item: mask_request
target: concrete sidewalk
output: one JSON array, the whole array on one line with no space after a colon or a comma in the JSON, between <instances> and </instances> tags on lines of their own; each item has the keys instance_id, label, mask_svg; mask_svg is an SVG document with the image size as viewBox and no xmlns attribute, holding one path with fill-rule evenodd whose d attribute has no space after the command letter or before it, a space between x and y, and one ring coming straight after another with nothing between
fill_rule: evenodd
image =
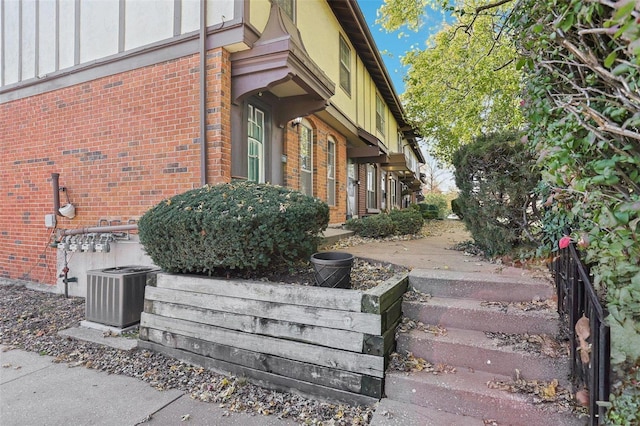
<instances>
[{"instance_id":1,"label":"concrete sidewalk","mask_svg":"<svg viewBox=\"0 0 640 426\"><path fill-rule=\"evenodd\" d=\"M233 413L225 417L225 411L216 404L195 401L181 391L174 390L160 391L137 379L118 375L113 375L82 367L71 368L66 364L52 363L53 358L15 349L8 351L6 346L0 346L0 425L5 426L50 425L90 425L121 426L142 424L159 425L230 425L245 426L297 425L293 421L241 413Z\"/></svg>"}]
</instances>

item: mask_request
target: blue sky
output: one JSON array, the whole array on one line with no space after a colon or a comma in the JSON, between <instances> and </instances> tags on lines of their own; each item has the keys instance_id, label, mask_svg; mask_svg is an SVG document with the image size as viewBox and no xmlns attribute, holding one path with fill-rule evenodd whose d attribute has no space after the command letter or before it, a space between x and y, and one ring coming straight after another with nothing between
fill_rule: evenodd
<instances>
[{"instance_id":1,"label":"blue sky","mask_svg":"<svg viewBox=\"0 0 640 426\"><path fill-rule=\"evenodd\" d=\"M386 32L381 26L375 23L377 18L376 11L384 4L384 0L358 0L358 4L369 26L369 30L375 41L397 93L401 95L404 91L404 84L402 80L407 71L400 62L403 55L410 50L414 48L424 49L429 36L441 30L444 17L443 13L429 10L425 17L425 21L419 31L402 30L391 33ZM455 188L453 176L449 170L443 170L439 177L443 181L439 188L446 192ZM428 158L428 151L423 147L422 151Z\"/></svg>"},{"instance_id":2,"label":"blue sky","mask_svg":"<svg viewBox=\"0 0 640 426\"><path fill-rule=\"evenodd\" d=\"M406 69L402 67L400 60L405 53L415 47L424 49L426 42L430 35L436 32L441 28L443 17L443 13L430 11L426 16L424 24L418 32L407 30L392 33L388 33L379 25L374 23L377 18L376 13L380 6L384 4L384 0L358 0L358 3L365 17L375 41L384 61L397 93L401 95L404 91L403 77L406 73Z\"/></svg>"},{"instance_id":3,"label":"blue sky","mask_svg":"<svg viewBox=\"0 0 640 426\"><path fill-rule=\"evenodd\" d=\"M414 48L424 49L429 36L436 33L442 26L444 15L440 12L430 11L425 17L425 21L418 32L407 30L388 33L379 25L375 23L377 17L376 12L385 0L357 0L369 26L370 31L380 52L390 77L398 94L402 94L404 90L403 78L407 70L401 64L401 57L408 51ZM440 177L444 180L441 185L441 190L447 191L455 188L452 174L444 169ZM423 148L423 153L428 156L427 150Z\"/></svg>"}]
</instances>

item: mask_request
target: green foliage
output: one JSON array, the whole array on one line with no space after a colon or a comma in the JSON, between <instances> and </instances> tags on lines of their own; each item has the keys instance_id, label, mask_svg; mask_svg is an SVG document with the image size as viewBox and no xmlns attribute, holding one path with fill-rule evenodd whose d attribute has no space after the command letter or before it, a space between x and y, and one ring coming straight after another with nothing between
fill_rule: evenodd
<instances>
[{"instance_id":1,"label":"green foliage","mask_svg":"<svg viewBox=\"0 0 640 426\"><path fill-rule=\"evenodd\" d=\"M362 237L381 238L393 235L398 235L415 234L419 232L424 223L421 213L412 208L401 210L393 210L389 213L382 213L375 215L358 218L349 219L345 224L345 228L353 231Z\"/></svg>"},{"instance_id":2,"label":"green foliage","mask_svg":"<svg viewBox=\"0 0 640 426\"><path fill-rule=\"evenodd\" d=\"M537 190L546 199L543 219L537 226L547 250L557 246L557 241L566 226L571 227L574 239L579 241L600 294L604 297L610 315L607 320L611 327L612 361L619 377L628 376L628 366L640 362L640 240L640 77L640 3L632 1L611 2L579 0L562 1L548 0L523 0L506 4L513 8L508 16L494 28L513 42L519 55L513 57L526 85L523 107L527 124L528 145L536 150L544 183ZM638 396L623 390L608 413L611 424L638 424ZM444 106L445 115L465 124L471 117ZM431 74L416 72L411 83L419 88L420 79L429 80ZM473 26L458 30L473 37L477 32ZM488 2L481 3L486 14L495 11ZM456 74L456 68L442 71L443 75ZM415 103L415 108L429 108L430 104ZM389 0L391 4L409 2L413 0ZM430 92L438 98L441 87ZM447 137L438 136L439 142L448 143ZM409 101L420 100L418 91ZM414 9L406 7L405 13L415 13ZM426 128L434 127L425 117ZM630 388L638 389L638 378ZM436 147L436 152L447 150L443 147ZM424 135L436 137L421 129ZM443 132L451 131L445 124Z\"/></svg>"},{"instance_id":3,"label":"green foliage","mask_svg":"<svg viewBox=\"0 0 640 426\"><path fill-rule=\"evenodd\" d=\"M548 242L556 238L561 224L571 224L573 239L581 240L586 262L590 263L595 285L606 302L612 341L612 364L621 366L635 363L640 357L640 245L638 238L640 218L640 73L638 49L640 45L640 23L632 16L640 10L638 2L615 2L609 3L581 1L559 2L526 0L515 10L511 21L518 48L523 53L519 65L525 73L527 98L525 108L530 125L528 130L529 142L537 151L544 179L551 190L547 203L554 216L546 218L543 230L551 232Z\"/></svg>"},{"instance_id":4,"label":"green foliage","mask_svg":"<svg viewBox=\"0 0 640 426\"><path fill-rule=\"evenodd\" d=\"M520 140L520 136L514 132L479 137L475 142L461 147L455 154L453 159L456 183L460 191L458 202L463 218L477 245L489 255L501 255L509 252L515 247L522 243L525 235L530 237L529 217L537 214L534 190L540 178L539 174L534 171L534 161L531 151Z\"/></svg>"},{"instance_id":5,"label":"green foliage","mask_svg":"<svg viewBox=\"0 0 640 426\"><path fill-rule=\"evenodd\" d=\"M443 219L446 215L449 209L448 196L444 194L440 193L429 193L424 195L424 199L423 203L437 206L438 214L437 218Z\"/></svg>"},{"instance_id":6,"label":"green foliage","mask_svg":"<svg viewBox=\"0 0 640 426\"><path fill-rule=\"evenodd\" d=\"M348 220L345 224L345 228L353 231L358 235L364 237L377 238L381 238L395 234L394 233L394 225L389 215L385 213L359 218L353 218Z\"/></svg>"},{"instance_id":7,"label":"green foliage","mask_svg":"<svg viewBox=\"0 0 640 426\"><path fill-rule=\"evenodd\" d=\"M457 215L460 219L464 219L464 214L463 214L461 209L459 200L456 198L451 201L451 209L453 213Z\"/></svg>"},{"instance_id":8,"label":"green foliage","mask_svg":"<svg viewBox=\"0 0 640 426\"><path fill-rule=\"evenodd\" d=\"M440 210L438 206L434 204L420 203L416 204L420 213L423 219L430 220L441 218Z\"/></svg>"},{"instance_id":9,"label":"green foliage","mask_svg":"<svg viewBox=\"0 0 640 426\"><path fill-rule=\"evenodd\" d=\"M394 225L394 234L399 235L409 235L416 234L421 230L424 223L422 215L418 212L412 209L404 209L402 210L393 210L388 214Z\"/></svg>"},{"instance_id":10,"label":"green foliage","mask_svg":"<svg viewBox=\"0 0 640 426\"><path fill-rule=\"evenodd\" d=\"M243 182L201 187L163 201L146 212L139 221L140 241L155 264L168 272L183 273L212 274L225 269L269 271L307 259L316 249L322 231L328 226L329 210L326 203L292 190L276 186Z\"/></svg>"},{"instance_id":11,"label":"green foliage","mask_svg":"<svg viewBox=\"0 0 640 426\"><path fill-rule=\"evenodd\" d=\"M494 13L475 16L470 13L457 14L454 22L429 39L427 50L412 50L403 57L403 64L409 67L405 82L406 91L401 97L410 120L419 130L429 144L433 155L448 164L458 147L483 134L517 128L524 122L519 106L522 88L521 71L516 69L516 50L507 34L497 34L495 30L501 20L503 9L497 9ZM474 9L475 3L467 0L460 8Z\"/></svg>"},{"instance_id":12,"label":"green foliage","mask_svg":"<svg viewBox=\"0 0 640 426\"><path fill-rule=\"evenodd\" d=\"M621 385L616 390L612 396L610 401L612 405L607 414L605 424L612 425L628 426L640 424L640 366L636 365L627 369L628 373L623 379Z\"/></svg>"}]
</instances>

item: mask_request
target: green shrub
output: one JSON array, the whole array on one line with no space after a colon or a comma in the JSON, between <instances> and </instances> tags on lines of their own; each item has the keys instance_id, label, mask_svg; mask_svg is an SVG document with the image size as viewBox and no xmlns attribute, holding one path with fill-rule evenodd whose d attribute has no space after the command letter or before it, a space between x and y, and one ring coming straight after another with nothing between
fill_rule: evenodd
<instances>
[{"instance_id":1,"label":"green shrub","mask_svg":"<svg viewBox=\"0 0 640 426\"><path fill-rule=\"evenodd\" d=\"M389 213L382 213L357 219L349 219L345 224L345 228L353 231L359 236L373 238L381 238L393 235L415 234L420 231L424 222L420 213L414 208L400 210L393 210Z\"/></svg>"},{"instance_id":2,"label":"green shrub","mask_svg":"<svg viewBox=\"0 0 640 426\"><path fill-rule=\"evenodd\" d=\"M515 247L523 243L525 235L533 240L530 224L536 220L537 215L535 190L540 178L535 165L534 157L529 147L521 142L518 134L514 132L488 135L477 139L473 142L460 148L454 155L453 162L455 169L456 184L460 191L458 202L466 226L472 235L476 244L489 255L501 255L509 252Z\"/></svg>"},{"instance_id":3,"label":"green shrub","mask_svg":"<svg viewBox=\"0 0 640 426\"><path fill-rule=\"evenodd\" d=\"M415 204L418 208L422 218L427 220L438 219L442 217L442 213L438 205L423 203L419 203Z\"/></svg>"},{"instance_id":4,"label":"green shrub","mask_svg":"<svg viewBox=\"0 0 640 426\"><path fill-rule=\"evenodd\" d=\"M139 221L140 240L148 254L156 264L167 272L212 274L226 269L271 271L307 259L317 248L320 238L319 234L328 226L329 210L326 203L292 190L277 186L243 182L201 187L163 201L145 213Z\"/></svg>"},{"instance_id":5,"label":"green shrub","mask_svg":"<svg viewBox=\"0 0 640 426\"><path fill-rule=\"evenodd\" d=\"M420 231L424 223L422 215L417 211L413 209L406 209L402 210L393 210L388 214L394 226L394 234L401 235L415 234Z\"/></svg>"},{"instance_id":6,"label":"green shrub","mask_svg":"<svg viewBox=\"0 0 640 426\"><path fill-rule=\"evenodd\" d=\"M377 238L381 238L395 234L394 233L394 224L388 214L382 213L377 215L367 216L362 218L350 219L345 223L345 227L350 230L353 230L358 235L364 237Z\"/></svg>"},{"instance_id":7,"label":"green shrub","mask_svg":"<svg viewBox=\"0 0 640 426\"><path fill-rule=\"evenodd\" d=\"M453 213L457 215L459 219L463 219L465 217L464 216L461 209L459 200L457 198L452 200L451 201L451 209Z\"/></svg>"},{"instance_id":8,"label":"green shrub","mask_svg":"<svg viewBox=\"0 0 640 426\"><path fill-rule=\"evenodd\" d=\"M448 199L447 195L440 193L429 193L424 195L423 203L430 205L433 205L437 207L438 215L437 219L444 219L446 216L449 209L448 203Z\"/></svg>"}]
</instances>

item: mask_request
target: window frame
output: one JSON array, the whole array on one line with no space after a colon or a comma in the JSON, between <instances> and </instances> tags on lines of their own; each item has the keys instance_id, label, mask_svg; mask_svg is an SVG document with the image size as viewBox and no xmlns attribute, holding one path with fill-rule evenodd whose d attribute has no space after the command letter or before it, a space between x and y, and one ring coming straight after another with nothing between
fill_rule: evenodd
<instances>
[{"instance_id":1,"label":"window frame","mask_svg":"<svg viewBox=\"0 0 640 426\"><path fill-rule=\"evenodd\" d=\"M299 172L299 186L300 192L313 197L313 139L314 135L313 128L305 121L301 122L299 126L299 159L300 163ZM309 169L305 168L304 163L305 165L304 158L307 156L303 156L303 144L305 141L303 136L308 133L307 148L308 152L308 158ZM303 177L308 177L308 194L305 190L303 184Z\"/></svg>"},{"instance_id":2,"label":"window frame","mask_svg":"<svg viewBox=\"0 0 640 426\"><path fill-rule=\"evenodd\" d=\"M385 121L386 107L384 102L380 95L376 93L376 130L381 133L385 135Z\"/></svg>"},{"instance_id":3,"label":"window frame","mask_svg":"<svg viewBox=\"0 0 640 426\"><path fill-rule=\"evenodd\" d=\"M339 33L339 85L350 97L351 93L351 49L345 38ZM343 62L343 53L347 55L346 56L348 63ZM343 83L343 76L346 81ZM343 52L343 47L346 50Z\"/></svg>"},{"instance_id":4,"label":"window frame","mask_svg":"<svg viewBox=\"0 0 640 426\"><path fill-rule=\"evenodd\" d=\"M391 206L391 208L397 208L398 206L398 184L396 178L393 176L391 176L390 181L390 189L391 195L390 193L391 202L390 200Z\"/></svg>"},{"instance_id":5,"label":"window frame","mask_svg":"<svg viewBox=\"0 0 640 426\"><path fill-rule=\"evenodd\" d=\"M265 155L266 129L265 122L266 112L255 105L248 103L247 108L247 180L252 182L265 183L266 179L265 174ZM261 131L262 140L256 139L252 133L253 126L257 126ZM252 167L256 159L258 163L258 174L257 179L253 176ZM252 142L255 142L258 146L258 150L257 155L252 155ZM258 116L261 116L261 128L260 123L256 123Z\"/></svg>"},{"instance_id":6,"label":"window frame","mask_svg":"<svg viewBox=\"0 0 640 426\"><path fill-rule=\"evenodd\" d=\"M296 23L296 0L274 0L278 5L283 12L290 18L292 22ZM288 10L290 5L291 10Z\"/></svg>"},{"instance_id":7,"label":"window frame","mask_svg":"<svg viewBox=\"0 0 640 426\"><path fill-rule=\"evenodd\" d=\"M335 206L336 204L336 143L330 136L327 140L327 204L331 206Z\"/></svg>"},{"instance_id":8,"label":"window frame","mask_svg":"<svg viewBox=\"0 0 640 426\"><path fill-rule=\"evenodd\" d=\"M367 187L366 196L366 204L367 210L378 210L377 199L377 186L378 182L377 173L377 168L375 164L371 163L367 163L366 170L367 176L366 189Z\"/></svg>"}]
</instances>

